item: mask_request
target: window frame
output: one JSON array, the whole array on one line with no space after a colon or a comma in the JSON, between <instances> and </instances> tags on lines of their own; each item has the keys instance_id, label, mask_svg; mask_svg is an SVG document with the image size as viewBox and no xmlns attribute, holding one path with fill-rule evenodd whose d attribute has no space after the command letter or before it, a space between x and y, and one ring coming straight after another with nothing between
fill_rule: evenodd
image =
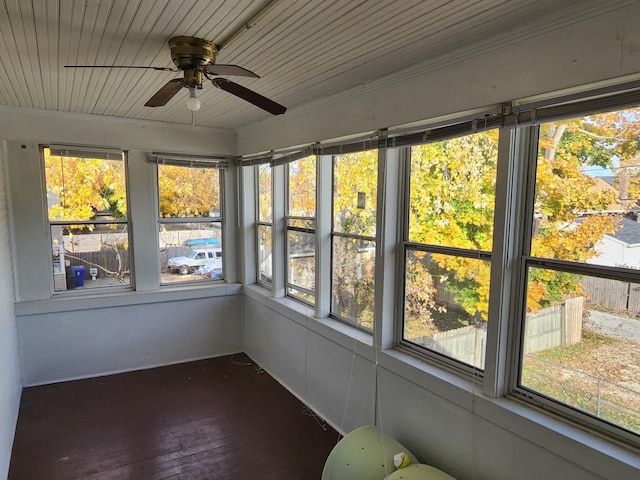
<instances>
[{"instance_id":1,"label":"window frame","mask_svg":"<svg viewBox=\"0 0 640 480\"><path fill-rule=\"evenodd\" d=\"M285 164L285 183L286 187L285 198L285 214L284 218L285 224L285 254L284 258L285 264L285 288L286 296L313 308L316 303L316 290L311 290L293 283L290 277L291 263L291 255L289 237L290 233L293 232L312 235L314 244L314 278L315 276L315 263L317 255L316 240L316 218L317 204L316 199L317 183L317 164L319 157L315 155L310 155L299 159L294 160ZM296 162L313 160L314 172L314 216L301 216L291 215L290 195L291 191L290 174L290 166ZM307 228L290 224L297 221L309 222L312 226ZM296 291L314 298L313 302L309 301L301 296L294 293Z\"/></svg>"},{"instance_id":2,"label":"window frame","mask_svg":"<svg viewBox=\"0 0 640 480\"><path fill-rule=\"evenodd\" d=\"M127 248L129 268L129 284L111 285L89 288L67 288L60 290L55 290L55 278L54 263L51 264L50 275L50 291L51 297L66 296L80 296L89 294L118 292L135 290L135 276L132 246L133 240L130 211L131 211L130 198L128 156L126 150L122 149L98 147L83 145L40 144L39 153L44 182L44 198L48 199L45 168L45 149L50 149L50 156L57 156L63 158L76 158L102 160L121 161L123 166L127 213L126 219L78 220L51 220L48 213L49 205L46 205L45 214L47 229L47 240L49 247L49 253L52 254L53 246L52 228L57 226L62 227L76 225L81 226L114 225L123 225L126 231L128 248ZM67 275L65 267L63 274Z\"/></svg>"},{"instance_id":3,"label":"window frame","mask_svg":"<svg viewBox=\"0 0 640 480\"><path fill-rule=\"evenodd\" d=\"M526 291L527 270L531 265L583 269L600 277L638 281L636 270L593 265L575 267L558 260L536 259L523 254L529 243L530 221L526 216L535 186L535 163L537 156L537 125L551 120L608 111L640 104L640 81L548 97L543 100L512 102L398 127L360 137L351 144L353 137L333 143L315 143L311 150L317 155L318 173L316 180L316 256L317 261L315 317L322 320L335 319L346 325L336 328L355 338L368 338L376 348L405 352L425 363L478 383L483 394L492 398L506 397L617 441L636 447L640 446L640 439L637 435L530 391L519 387L521 337L524 324L523 308ZM469 251L439 245L414 244L405 236L408 229L410 146L447 139L493 128L499 129L492 251ZM414 250L448 254L454 253L491 262L486 358L484 371L436 353L426 354L402 343L402 305L404 301L406 256ZM378 150L377 210L377 227L375 237L365 239L375 242L376 258L374 332L331 313L332 279L334 236L348 236L334 230L333 167L334 155L374 149ZM273 232L279 238L284 236L286 215L274 216L278 230ZM278 256L288 255L282 243L273 253L275 262L279 262ZM279 298L288 296L279 287L272 296ZM395 164L382 165L380 161L390 155ZM270 157L274 169L287 162L277 163ZM377 272L380 263L385 265L380 277ZM379 174L391 166L389 176ZM402 211L402 220L392 217ZM285 306L296 309L291 303L283 302ZM396 193L397 199L388 199Z\"/></svg>"},{"instance_id":4,"label":"window frame","mask_svg":"<svg viewBox=\"0 0 640 480\"><path fill-rule=\"evenodd\" d=\"M636 283L640 283L638 270L622 267L615 267L575 261L534 256L530 254L534 231L533 221L534 215L538 157L538 146L541 124L559 120L582 117L600 113L612 112L636 106L637 102L627 103L627 98L640 98L640 89L630 93L613 94L610 102L606 98L596 98L586 93L583 100L564 108L562 103L557 107L553 105L543 107L551 111L555 108L560 111L554 115L547 115L543 118L526 122L524 126L517 127L524 133L525 145L520 145L520 149L524 154L525 173L523 183L518 194L522 215L525 219L517 241L518 246L515 253L515 279L511 285L511 294L514 299L511 310L511 325L513 332L510 338L511 366L507 379L509 387L507 395L565 419L583 427L631 445L640 446L640 433L635 433L615 424L521 384L524 361L525 324L527 312L526 308L529 272L531 268L537 268L607 279ZM530 116L535 119L537 115L526 112L520 116Z\"/></svg>"},{"instance_id":5,"label":"window frame","mask_svg":"<svg viewBox=\"0 0 640 480\"><path fill-rule=\"evenodd\" d=\"M487 366L480 368L466 363L453 357L419 345L405 338L404 332L407 279L407 263L409 252L423 252L427 254L437 254L483 261L490 263L491 286L489 293L489 309L491 310L491 291L493 287L493 277L496 242L496 235L500 233L496 231L496 205L498 201L498 176L500 160L500 143L505 131L493 122L483 124L473 119L470 125L467 120L442 127L441 134L436 133L430 140L425 137L427 141L417 142L407 146L406 165L402 177L404 192L403 200L401 237L398 242L402 252L398 267L399 272L398 279L397 317L395 321L395 344L397 348L407 351L424 359L466 375L482 378ZM421 243L410 240L411 176L412 147L431 144L445 140L449 140L477 133L487 132L496 129L498 134L496 166L496 187L494 191L494 208L492 250L475 250L436 244ZM487 332L485 342L489 341L489 321L487 321ZM488 345L485 349L485 355L489 362ZM489 318L493 323L492 316L490 311Z\"/></svg>"},{"instance_id":6,"label":"window frame","mask_svg":"<svg viewBox=\"0 0 640 480\"><path fill-rule=\"evenodd\" d=\"M377 269L376 261L378 256L379 241L378 241L380 221L379 217L379 189L381 180L377 175L376 188L376 223L374 229L376 233L373 235L351 234L340 232L335 230L335 180L336 160L338 156L345 154L360 153L370 151L375 151L376 155L376 176L380 169L380 145L376 142L377 148L366 148L368 146L366 142L361 146L355 146L355 148L345 148L343 153L334 152L331 156L331 189L330 200L331 210L329 215L330 219L329 244L330 255L328 299L328 316L352 327L369 334L373 334L376 329L377 318L376 311L376 300L378 296L376 287L377 281L375 273L373 279L374 283L373 296L373 315L372 319L373 325L369 328L357 322L344 317L334 312L333 296L334 288L334 239L340 238L372 243L374 248L374 256L373 261L374 273Z\"/></svg>"},{"instance_id":7,"label":"window frame","mask_svg":"<svg viewBox=\"0 0 640 480\"><path fill-rule=\"evenodd\" d=\"M224 173L228 166L226 159L211 157L197 157L155 153L149 156L149 160L157 165L156 172L156 218L158 238L157 248L160 249L160 234L163 225L190 224L220 224L220 233L221 243L220 247L224 253L225 237L225 177ZM160 175L160 164L180 168L209 168L218 170L219 192L219 204L218 215L203 217L162 217L160 213L160 193L159 189ZM160 287L185 287L197 285L225 282L227 278L226 257L223 252L222 259L222 275L218 278L203 278L184 280L173 282L163 282L160 271Z\"/></svg>"},{"instance_id":8,"label":"window frame","mask_svg":"<svg viewBox=\"0 0 640 480\"><path fill-rule=\"evenodd\" d=\"M251 167L245 168L254 168L254 188L255 196L254 200L256 237L255 245L256 265L256 283L266 289L273 290L273 272L274 260L273 237L273 167L267 163L261 163ZM270 178L271 190L270 200L271 218L271 223L261 219L260 202L260 168L268 166ZM261 233L261 227L269 230L272 245L271 252L271 269L272 275L270 281L263 277L261 269L260 245Z\"/></svg>"}]
</instances>

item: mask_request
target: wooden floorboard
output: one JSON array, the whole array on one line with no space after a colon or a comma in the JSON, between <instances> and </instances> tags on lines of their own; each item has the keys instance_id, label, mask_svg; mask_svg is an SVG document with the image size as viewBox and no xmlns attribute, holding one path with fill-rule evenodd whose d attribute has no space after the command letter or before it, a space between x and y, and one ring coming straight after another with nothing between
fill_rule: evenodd
<instances>
[{"instance_id":1,"label":"wooden floorboard","mask_svg":"<svg viewBox=\"0 0 640 480\"><path fill-rule=\"evenodd\" d=\"M338 439L338 433L309 414L303 404L243 354L96 378L27 388L23 390L8 480L129 479L286 480L319 479L326 458Z\"/></svg>"}]
</instances>

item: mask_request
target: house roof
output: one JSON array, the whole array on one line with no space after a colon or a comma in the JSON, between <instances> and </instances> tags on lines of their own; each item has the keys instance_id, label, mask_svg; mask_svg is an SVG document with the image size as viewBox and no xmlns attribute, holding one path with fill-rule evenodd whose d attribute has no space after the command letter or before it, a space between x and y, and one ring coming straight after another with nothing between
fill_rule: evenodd
<instances>
[{"instance_id":1,"label":"house roof","mask_svg":"<svg viewBox=\"0 0 640 480\"><path fill-rule=\"evenodd\" d=\"M609 236L614 238L629 245L640 244L640 222L630 219L626 217L623 217L620 224L621 226L614 234Z\"/></svg>"}]
</instances>

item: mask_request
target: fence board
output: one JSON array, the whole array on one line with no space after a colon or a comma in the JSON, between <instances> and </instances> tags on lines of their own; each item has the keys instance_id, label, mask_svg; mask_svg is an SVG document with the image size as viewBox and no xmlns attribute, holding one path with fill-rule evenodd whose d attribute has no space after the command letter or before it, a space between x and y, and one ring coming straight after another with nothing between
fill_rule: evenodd
<instances>
[{"instance_id":1,"label":"fence board","mask_svg":"<svg viewBox=\"0 0 640 480\"><path fill-rule=\"evenodd\" d=\"M566 345L581 343L582 323L584 297L577 297L567 299L563 304L549 307L527 317L525 324L524 354ZM412 341L431 350L448 356L483 369L486 351L486 323L478 326L467 326L413 339Z\"/></svg>"},{"instance_id":2,"label":"fence board","mask_svg":"<svg viewBox=\"0 0 640 480\"><path fill-rule=\"evenodd\" d=\"M635 313L640 313L640 287L638 284L632 283L629 289L629 296L628 311Z\"/></svg>"},{"instance_id":3,"label":"fence board","mask_svg":"<svg viewBox=\"0 0 640 480\"><path fill-rule=\"evenodd\" d=\"M583 288L588 295L588 303L601 306L616 311L627 311L629 303L628 301L629 283L616 280L585 276L582 283ZM640 309L633 311L636 313L640 312Z\"/></svg>"}]
</instances>

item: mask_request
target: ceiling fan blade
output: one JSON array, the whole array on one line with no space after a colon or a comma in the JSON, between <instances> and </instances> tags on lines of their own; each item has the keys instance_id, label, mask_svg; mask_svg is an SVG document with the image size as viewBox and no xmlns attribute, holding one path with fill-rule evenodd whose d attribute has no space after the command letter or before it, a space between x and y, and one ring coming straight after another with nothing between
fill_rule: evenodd
<instances>
[{"instance_id":1,"label":"ceiling fan blade","mask_svg":"<svg viewBox=\"0 0 640 480\"><path fill-rule=\"evenodd\" d=\"M170 81L162 87L145 103L145 106L152 107L164 106L165 104L169 102L182 87L183 83L183 79L178 78Z\"/></svg>"},{"instance_id":2,"label":"ceiling fan blade","mask_svg":"<svg viewBox=\"0 0 640 480\"><path fill-rule=\"evenodd\" d=\"M176 72L180 70L168 67L141 66L112 65L64 65L65 68L86 68L109 69L150 69L158 71L169 71Z\"/></svg>"},{"instance_id":3,"label":"ceiling fan blade","mask_svg":"<svg viewBox=\"0 0 640 480\"><path fill-rule=\"evenodd\" d=\"M251 71L242 67L236 65L222 64L210 64L205 66L204 65L204 70L208 73L215 75L220 75L243 76L255 78L260 78L258 75Z\"/></svg>"},{"instance_id":4,"label":"ceiling fan blade","mask_svg":"<svg viewBox=\"0 0 640 480\"><path fill-rule=\"evenodd\" d=\"M284 114L287 108L243 86L224 78L217 78L212 80L213 85L234 95L249 102L262 109L274 115Z\"/></svg>"}]
</instances>

